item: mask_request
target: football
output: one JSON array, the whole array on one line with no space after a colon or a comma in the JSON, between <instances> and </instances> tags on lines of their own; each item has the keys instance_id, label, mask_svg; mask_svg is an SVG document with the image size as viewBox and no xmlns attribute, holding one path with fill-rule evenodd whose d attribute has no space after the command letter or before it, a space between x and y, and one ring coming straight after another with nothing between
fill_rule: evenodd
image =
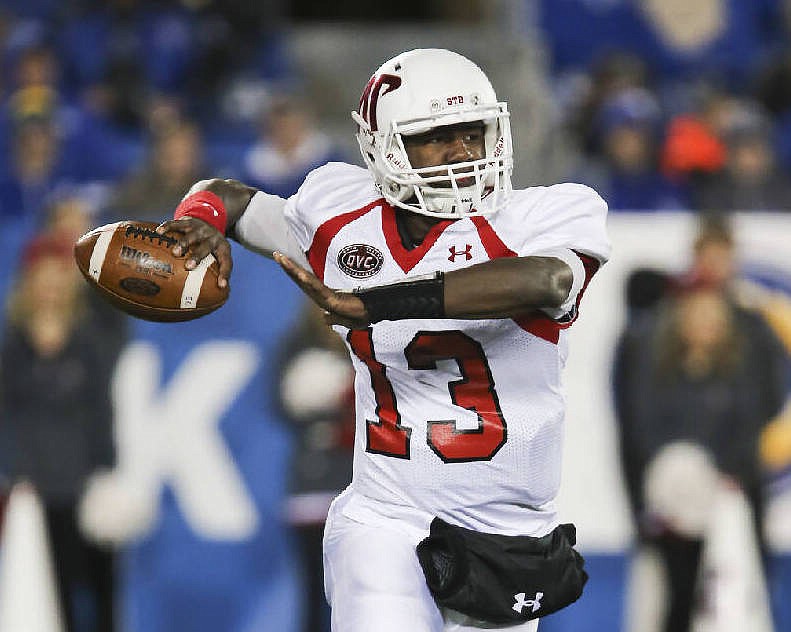
<instances>
[{"instance_id":1,"label":"football","mask_svg":"<svg viewBox=\"0 0 791 632\"><path fill-rule=\"evenodd\" d=\"M96 228L82 236L73 247L77 265L85 278L103 297L120 309L136 317L151 321L170 322L191 320L212 312L224 304L229 294L228 286L222 288L217 285L219 267L214 257L210 254L192 270L185 269L186 255L175 257L171 251L177 240L172 235L156 233L156 223L133 221L123 221Z\"/></svg>"}]
</instances>

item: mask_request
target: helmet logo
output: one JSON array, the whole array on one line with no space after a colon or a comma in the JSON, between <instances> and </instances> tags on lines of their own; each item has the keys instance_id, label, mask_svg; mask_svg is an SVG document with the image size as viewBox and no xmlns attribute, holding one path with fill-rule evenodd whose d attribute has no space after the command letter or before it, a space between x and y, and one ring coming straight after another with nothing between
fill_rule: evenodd
<instances>
[{"instance_id":1,"label":"helmet logo","mask_svg":"<svg viewBox=\"0 0 791 632\"><path fill-rule=\"evenodd\" d=\"M376 248L367 244L353 244L343 248L339 253L337 259L338 265L343 272L349 276L359 279L371 277L380 271L384 262L384 258L381 252Z\"/></svg>"},{"instance_id":2,"label":"helmet logo","mask_svg":"<svg viewBox=\"0 0 791 632\"><path fill-rule=\"evenodd\" d=\"M372 76L365 88L362 94L359 105L360 116L369 124L371 131L378 131L378 126L376 113L378 100L382 96L400 87L402 82L401 78L395 75L386 74Z\"/></svg>"}]
</instances>

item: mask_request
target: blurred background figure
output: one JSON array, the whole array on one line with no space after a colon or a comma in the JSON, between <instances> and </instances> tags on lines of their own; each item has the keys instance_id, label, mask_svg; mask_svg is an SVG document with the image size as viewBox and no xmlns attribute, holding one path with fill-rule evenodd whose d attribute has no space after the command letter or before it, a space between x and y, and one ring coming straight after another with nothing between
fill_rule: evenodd
<instances>
[{"instance_id":1,"label":"blurred background figure","mask_svg":"<svg viewBox=\"0 0 791 632\"><path fill-rule=\"evenodd\" d=\"M679 210L688 206L684 190L666 178L658 169L658 145L661 122L659 105L655 97L647 90L640 88L631 88L621 91L602 102L593 120L599 159L593 168L587 167L580 176L582 181L598 189L608 202L611 211L636 210Z\"/></svg>"},{"instance_id":2,"label":"blurred background figure","mask_svg":"<svg viewBox=\"0 0 791 632\"><path fill-rule=\"evenodd\" d=\"M691 98L691 105L672 116L668 121L661 151L660 168L667 177L692 189L702 180L721 170L726 162L727 150L722 136L736 106L734 97L704 84Z\"/></svg>"},{"instance_id":3,"label":"blurred background figure","mask_svg":"<svg viewBox=\"0 0 791 632\"><path fill-rule=\"evenodd\" d=\"M702 211L791 211L791 179L778 168L775 152L770 135L769 121L758 105L752 102L743 102L738 106L723 132L723 138L727 151L727 157L722 169L700 183L695 195L695 206Z\"/></svg>"},{"instance_id":4,"label":"blurred background figure","mask_svg":"<svg viewBox=\"0 0 791 632\"><path fill-rule=\"evenodd\" d=\"M739 0L700 0L690 3L679 0L643 0L636 2L625 0L567 0L561 3L550 0L538 0L538 23L546 37L554 73L560 74L587 67L615 49L628 51L644 59L649 72L665 90L675 91L682 85L703 76L736 89L745 89L769 53L783 42L786 36L783 3L774 1L746 2Z\"/></svg>"},{"instance_id":5,"label":"blurred background figure","mask_svg":"<svg viewBox=\"0 0 791 632\"><path fill-rule=\"evenodd\" d=\"M64 190L48 204L46 218L43 230L46 234L67 244L73 244L98 223L104 223L106 218L98 214L91 201L81 196L77 192ZM124 313L116 309L96 293L84 286L80 295L83 309L92 327L99 329L104 347L105 371L111 375L115 363L128 337L128 318ZM71 258L62 262L69 267L73 266Z\"/></svg>"},{"instance_id":6,"label":"blurred background figure","mask_svg":"<svg viewBox=\"0 0 791 632\"><path fill-rule=\"evenodd\" d=\"M694 284L702 284L721 289L740 310L754 317L760 317L785 349L787 356L791 359L791 299L784 293L770 288L749 276L741 268L732 221L727 215L717 214L700 217L697 235L693 241L692 258L689 268L681 283Z\"/></svg>"},{"instance_id":7,"label":"blurred background figure","mask_svg":"<svg viewBox=\"0 0 791 632\"><path fill-rule=\"evenodd\" d=\"M46 200L62 182L60 142L52 119L41 116L31 116L16 122L13 131L13 146L11 154L12 162L6 175L0 183L0 213L5 221L14 221L32 225L42 224Z\"/></svg>"},{"instance_id":8,"label":"blurred background figure","mask_svg":"<svg viewBox=\"0 0 791 632\"><path fill-rule=\"evenodd\" d=\"M314 115L303 98L296 95L281 94L273 97L261 120L259 140L244 154L243 167L243 180L260 189L286 198L295 193L307 174L318 166L342 157L327 135L317 128Z\"/></svg>"},{"instance_id":9,"label":"blurred background figure","mask_svg":"<svg viewBox=\"0 0 791 632\"><path fill-rule=\"evenodd\" d=\"M697 283L720 289L727 293L732 293L734 289L734 284L739 274L735 240L730 222L725 216L713 216L702 219L699 223L698 231L693 243L692 261L685 282L690 283Z\"/></svg>"},{"instance_id":10,"label":"blurred background figure","mask_svg":"<svg viewBox=\"0 0 791 632\"><path fill-rule=\"evenodd\" d=\"M208 176L203 161L203 152L200 131L194 124L184 121L174 121L153 133L148 157L142 168L122 181L110 203L110 215L117 220L126 218L159 223L171 215L172 211L193 183Z\"/></svg>"},{"instance_id":11,"label":"blurred background figure","mask_svg":"<svg viewBox=\"0 0 791 632\"><path fill-rule=\"evenodd\" d=\"M650 546L657 551L666 575L667 607L657 629L667 632L689 631L694 611L701 606L699 588L714 579L700 575L700 562L714 509L710 502L719 480L726 479L744 493L752 514L752 537L763 561L766 551L763 529L764 505L764 481L758 444L764 427L778 414L786 400L787 370L785 351L764 320L756 313L737 306L729 289L735 273L732 238L722 224L705 225L695 243L695 257L691 271L670 285L657 305L629 323L616 352L614 383L623 465L640 547ZM682 454L667 467L654 465L666 448L679 442L689 442L698 452ZM646 486L676 501L672 512L646 497ZM680 479L690 481L694 469L701 487L678 484L677 468L687 472ZM689 497L696 488L699 496ZM671 457L661 457L665 465Z\"/></svg>"},{"instance_id":12,"label":"blurred background figure","mask_svg":"<svg viewBox=\"0 0 791 632\"><path fill-rule=\"evenodd\" d=\"M69 194L65 192L51 202L47 215L46 230L61 238L65 241L73 243L93 226L95 220L93 211L88 201L76 194Z\"/></svg>"},{"instance_id":13,"label":"blurred background figure","mask_svg":"<svg viewBox=\"0 0 791 632\"><path fill-rule=\"evenodd\" d=\"M279 407L284 418L289 422L295 441L289 477L289 494L286 507L286 518L296 536L304 582L302 631L307 632L329 631L329 610L324 593L322 541L324 525L331 501L351 482L354 435L354 409L353 372L347 352L341 340L323 320L323 312L311 302L304 304L299 318L285 338L281 347L279 369Z\"/></svg>"},{"instance_id":14,"label":"blurred background figure","mask_svg":"<svg viewBox=\"0 0 791 632\"><path fill-rule=\"evenodd\" d=\"M115 589L113 554L89 541L78 527L77 506L88 480L99 470L112 467L114 461L113 418L109 388L111 360L107 356L119 348L117 340L102 334L103 329L94 327L84 303L85 286L71 262L72 243L55 232L40 234L25 246L18 281L9 303L8 323L3 339L0 366L2 373L2 400L0 406L3 469L10 480L29 480L43 501L47 533L53 557L62 612L67 632L90 630L109 632L113 630Z\"/></svg>"},{"instance_id":15,"label":"blurred background figure","mask_svg":"<svg viewBox=\"0 0 791 632\"><path fill-rule=\"evenodd\" d=\"M597 58L588 74L575 74L568 87L569 127L573 137L577 139L584 154L590 156L598 152L596 120L604 103L610 101L623 92L634 90L646 90L651 86L646 65L640 57L623 51L616 51Z\"/></svg>"}]
</instances>

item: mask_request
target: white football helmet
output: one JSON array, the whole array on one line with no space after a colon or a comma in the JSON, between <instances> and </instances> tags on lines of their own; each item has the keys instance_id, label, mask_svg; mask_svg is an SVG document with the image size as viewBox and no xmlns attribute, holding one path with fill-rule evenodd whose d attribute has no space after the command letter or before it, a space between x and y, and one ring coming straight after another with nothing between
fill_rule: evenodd
<instances>
[{"instance_id":1,"label":"white football helmet","mask_svg":"<svg viewBox=\"0 0 791 632\"><path fill-rule=\"evenodd\" d=\"M477 65L457 53L442 49L418 49L403 53L384 63L373 75L363 91L358 110L351 113L358 126L357 139L364 159L384 197L392 205L421 214L445 218L490 214L504 207L510 193L513 159L509 115L506 103L498 101L490 81ZM424 133L437 127L477 121L484 122L485 154L481 159L422 168L412 168L401 137ZM460 186L459 180L474 177L474 185Z\"/></svg>"}]
</instances>

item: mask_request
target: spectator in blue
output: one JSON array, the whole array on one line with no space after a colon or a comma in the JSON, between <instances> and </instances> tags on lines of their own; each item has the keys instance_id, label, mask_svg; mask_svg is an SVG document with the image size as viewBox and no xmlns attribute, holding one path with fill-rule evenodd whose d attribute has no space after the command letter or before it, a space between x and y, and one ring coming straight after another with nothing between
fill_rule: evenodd
<instances>
[{"instance_id":1,"label":"spectator in blue","mask_svg":"<svg viewBox=\"0 0 791 632\"><path fill-rule=\"evenodd\" d=\"M740 102L723 133L727 151L725 167L702 181L695 191L695 205L699 210L713 212L746 211L791 211L791 178L779 168L770 134L770 122L766 114L756 102L746 100Z\"/></svg>"},{"instance_id":2,"label":"spectator in blue","mask_svg":"<svg viewBox=\"0 0 791 632\"><path fill-rule=\"evenodd\" d=\"M682 188L666 178L657 170L658 156L657 143L661 122L659 106L652 94L645 89L631 88L618 93L604 102L594 120L600 155L599 161L587 167L584 173L576 175L585 183L596 187L607 201L612 211L643 211L682 210L688 208L685 193Z\"/></svg>"},{"instance_id":3,"label":"spectator in blue","mask_svg":"<svg viewBox=\"0 0 791 632\"><path fill-rule=\"evenodd\" d=\"M327 162L344 159L329 137L316 128L312 114L304 100L294 95L282 95L274 97L263 118L259 139L244 156L243 178L253 186L282 197L288 197L294 193L309 172Z\"/></svg>"},{"instance_id":4,"label":"spectator in blue","mask_svg":"<svg viewBox=\"0 0 791 632\"><path fill-rule=\"evenodd\" d=\"M63 181L63 170L60 160L60 144L53 121L46 116L32 115L16 121L13 130L11 161L9 171L0 182L0 218L6 221L14 221L32 225L40 224L43 220L44 207L47 199Z\"/></svg>"},{"instance_id":5,"label":"spectator in blue","mask_svg":"<svg viewBox=\"0 0 791 632\"><path fill-rule=\"evenodd\" d=\"M51 50L34 39L32 43L27 42L23 45L13 46L7 43L3 63L5 74L5 89L0 110L0 170L5 178L11 169L12 160L12 143L16 124L19 120L33 116L58 118L61 104L57 86L57 66L54 54Z\"/></svg>"},{"instance_id":6,"label":"spectator in blue","mask_svg":"<svg viewBox=\"0 0 791 632\"><path fill-rule=\"evenodd\" d=\"M597 59L588 76L583 76L583 80L572 81L567 99L569 112L567 116L569 130L579 141L581 150L588 156L597 153L597 139L596 118L600 111L602 104L624 91L635 88L649 89L649 81L648 72L644 61L635 55L622 51L614 51Z\"/></svg>"},{"instance_id":7,"label":"spectator in blue","mask_svg":"<svg viewBox=\"0 0 791 632\"><path fill-rule=\"evenodd\" d=\"M290 69L285 49L279 36L284 3L280 1L252 2L245 0L203 0L199 2L147 2L143 0L112 0L108 2L84 1L83 11L74 11L61 30L60 44L64 54L66 75L78 92L100 107L116 127L127 131L144 126L152 98L163 95L180 100L193 117L208 124L217 119L219 97L235 90L234 81L241 73L248 80L276 81L288 76Z\"/></svg>"},{"instance_id":8,"label":"spectator in blue","mask_svg":"<svg viewBox=\"0 0 791 632\"><path fill-rule=\"evenodd\" d=\"M634 4L638 19L645 25L648 35L644 42L646 53L654 62L655 69L667 80L673 81L680 77L686 79L703 76L715 77L724 84L736 89L742 89L748 86L767 54L778 46L784 38L783 0L722 0L692 3L687 0L643 0Z\"/></svg>"}]
</instances>

